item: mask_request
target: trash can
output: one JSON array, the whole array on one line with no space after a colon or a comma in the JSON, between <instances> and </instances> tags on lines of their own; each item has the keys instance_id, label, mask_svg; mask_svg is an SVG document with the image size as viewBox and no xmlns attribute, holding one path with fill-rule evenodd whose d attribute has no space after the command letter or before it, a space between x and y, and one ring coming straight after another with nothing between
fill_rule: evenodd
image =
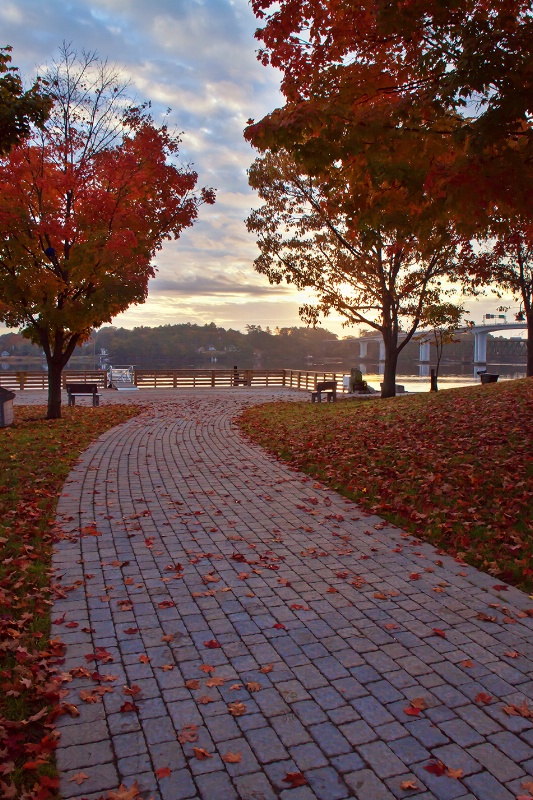
<instances>
[{"instance_id":1,"label":"trash can","mask_svg":"<svg viewBox=\"0 0 533 800\"><path fill-rule=\"evenodd\" d=\"M500 374L493 374L485 372L481 373L477 373L480 374L481 382L483 384L495 383L498 381L499 375Z\"/></svg>"},{"instance_id":2,"label":"trash can","mask_svg":"<svg viewBox=\"0 0 533 800\"><path fill-rule=\"evenodd\" d=\"M14 420L13 401L15 397L15 393L0 386L0 427L6 427L12 425Z\"/></svg>"}]
</instances>

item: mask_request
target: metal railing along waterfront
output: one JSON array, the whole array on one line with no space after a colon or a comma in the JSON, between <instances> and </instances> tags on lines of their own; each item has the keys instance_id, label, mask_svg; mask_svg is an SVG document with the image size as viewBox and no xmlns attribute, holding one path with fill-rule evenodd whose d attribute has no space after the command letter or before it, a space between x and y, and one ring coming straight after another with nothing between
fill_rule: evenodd
<instances>
[{"instance_id":1,"label":"metal railing along waterfront","mask_svg":"<svg viewBox=\"0 0 533 800\"><path fill-rule=\"evenodd\" d=\"M342 390L343 377L347 374L343 372L315 371L286 369L272 370L246 369L194 369L154 370L134 369L134 383L139 389L222 388L242 386L259 387L286 387L298 390L311 391L315 389L317 382L335 380L339 382L339 390ZM0 371L0 386L15 391L48 389L48 377L46 371ZM62 384L64 389L68 381L97 383L99 388L107 388L107 372L100 370L65 370L62 375Z\"/></svg>"}]
</instances>

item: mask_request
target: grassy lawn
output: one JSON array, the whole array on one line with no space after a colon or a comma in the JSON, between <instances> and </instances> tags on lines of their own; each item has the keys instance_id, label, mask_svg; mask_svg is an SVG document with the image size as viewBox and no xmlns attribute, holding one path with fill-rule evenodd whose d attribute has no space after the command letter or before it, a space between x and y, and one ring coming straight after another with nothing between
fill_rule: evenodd
<instances>
[{"instance_id":1,"label":"grassy lawn","mask_svg":"<svg viewBox=\"0 0 533 800\"><path fill-rule=\"evenodd\" d=\"M58 495L71 466L90 443L105 431L139 412L136 407L115 405L101 408L84 407L64 408L62 420L46 421L44 407L28 406L15 408L15 425L0 430L0 749L2 755L0 770L0 797L44 800L57 795L58 784L53 763L53 754L56 743L53 724L61 689L57 676L61 669L62 645L49 639L52 572L50 565L54 534L53 521Z\"/></svg>"},{"instance_id":2,"label":"grassy lawn","mask_svg":"<svg viewBox=\"0 0 533 800\"><path fill-rule=\"evenodd\" d=\"M240 426L247 435L282 459L313 476L377 514L436 545L440 549L530 593L533 589L533 378L489 385L381 400L351 400L335 404L279 403L250 408L241 417Z\"/></svg>"}]
</instances>

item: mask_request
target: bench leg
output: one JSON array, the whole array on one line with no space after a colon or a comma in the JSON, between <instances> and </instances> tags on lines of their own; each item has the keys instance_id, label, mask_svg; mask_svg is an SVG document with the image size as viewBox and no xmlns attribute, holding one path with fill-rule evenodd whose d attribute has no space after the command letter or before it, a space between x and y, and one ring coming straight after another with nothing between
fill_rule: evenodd
<instances>
[{"instance_id":1,"label":"bench leg","mask_svg":"<svg viewBox=\"0 0 533 800\"><path fill-rule=\"evenodd\" d=\"M75 404L75 397L71 395L69 395L68 398L68 406L74 406Z\"/></svg>"},{"instance_id":2,"label":"bench leg","mask_svg":"<svg viewBox=\"0 0 533 800\"><path fill-rule=\"evenodd\" d=\"M93 395L93 407L98 407L99 405L99 396Z\"/></svg>"}]
</instances>

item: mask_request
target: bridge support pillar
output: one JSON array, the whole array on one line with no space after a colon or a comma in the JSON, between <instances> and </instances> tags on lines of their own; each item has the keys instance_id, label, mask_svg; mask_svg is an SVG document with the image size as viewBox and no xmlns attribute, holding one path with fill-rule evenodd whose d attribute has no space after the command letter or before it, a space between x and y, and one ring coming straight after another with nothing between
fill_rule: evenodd
<instances>
[{"instance_id":1,"label":"bridge support pillar","mask_svg":"<svg viewBox=\"0 0 533 800\"><path fill-rule=\"evenodd\" d=\"M481 332L474 332L474 364L486 364L487 360L487 340L488 332L481 331Z\"/></svg>"},{"instance_id":2,"label":"bridge support pillar","mask_svg":"<svg viewBox=\"0 0 533 800\"><path fill-rule=\"evenodd\" d=\"M359 357L362 359L367 357L368 343L368 341L364 340L359 340Z\"/></svg>"},{"instance_id":3,"label":"bridge support pillar","mask_svg":"<svg viewBox=\"0 0 533 800\"><path fill-rule=\"evenodd\" d=\"M419 349L419 362L430 362L430 341L420 342Z\"/></svg>"}]
</instances>

